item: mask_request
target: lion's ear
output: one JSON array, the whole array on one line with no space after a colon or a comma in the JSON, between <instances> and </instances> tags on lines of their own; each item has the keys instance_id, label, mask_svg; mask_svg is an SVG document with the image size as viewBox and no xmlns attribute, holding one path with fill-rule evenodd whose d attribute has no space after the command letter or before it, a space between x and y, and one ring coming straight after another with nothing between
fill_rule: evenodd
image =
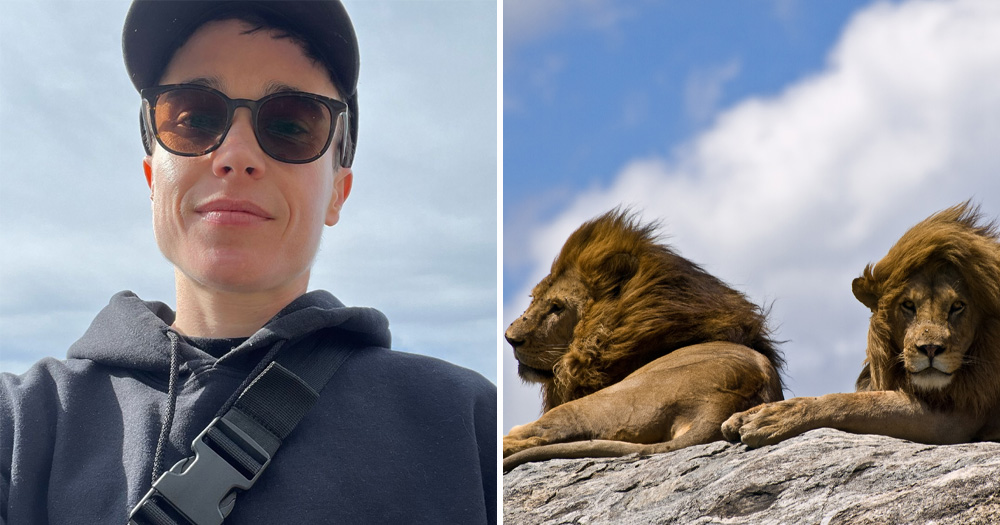
<instances>
[{"instance_id":1,"label":"lion's ear","mask_svg":"<svg viewBox=\"0 0 1000 525\"><path fill-rule=\"evenodd\" d=\"M622 286L635 275L639 268L639 259L635 255L625 252L618 252L610 255L603 259L597 271L597 276L595 284L601 295L610 295L615 296L620 294Z\"/></svg>"},{"instance_id":2,"label":"lion's ear","mask_svg":"<svg viewBox=\"0 0 1000 525\"><path fill-rule=\"evenodd\" d=\"M871 281L868 278L860 277L853 280L852 285L852 291L856 298L873 312L877 311L877 308L879 297L873 289Z\"/></svg>"}]
</instances>

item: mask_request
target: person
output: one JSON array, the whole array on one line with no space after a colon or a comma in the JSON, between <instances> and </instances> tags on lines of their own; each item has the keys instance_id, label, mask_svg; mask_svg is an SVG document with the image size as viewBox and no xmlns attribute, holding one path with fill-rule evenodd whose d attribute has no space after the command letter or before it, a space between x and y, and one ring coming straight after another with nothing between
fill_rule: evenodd
<instances>
[{"instance_id":1,"label":"person","mask_svg":"<svg viewBox=\"0 0 1000 525\"><path fill-rule=\"evenodd\" d=\"M20 376L0 373L0 524L124 523L153 485L193 456L192 444L221 414L241 405L241 394L277 364L302 362L307 373L313 355L341 355L339 366L250 488L225 502L230 523L496 523L496 388L481 375L437 359L391 350L387 319L374 309L346 306L326 291L307 291L311 266L325 226L335 226L353 187L352 161L358 138L358 43L348 14L338 0L227 2L134 0L124 23L123 48L126 68L141 98L141 131L147 154L142 163L149 188L155 241L174 268L176 310L126 291L115 295L63 360L44 359ZM177 509L166 508L172 519L181 522ZM136 523L156 520L139 512Z\"/></svg>"}]
</instances>

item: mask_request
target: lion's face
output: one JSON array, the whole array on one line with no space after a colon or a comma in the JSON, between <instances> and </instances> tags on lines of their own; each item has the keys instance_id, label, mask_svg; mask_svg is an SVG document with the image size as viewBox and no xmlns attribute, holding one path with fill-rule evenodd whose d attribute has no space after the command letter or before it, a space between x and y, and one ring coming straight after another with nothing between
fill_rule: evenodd
<instances>
[{"instance_id":1,"label":"lion's face","mask_svg":"<svg viewBox=\"0 0 1000 525\"><path fill-rule=\"evenodd\" d=\"M911 278L895 300L889 317L892 336L902 350L903 363L914 387L924 390L941 390L952 382L953 376L964 364L966 354L974 339L977 320L977 311L958 272L949 267L925 269Z\"/></svg>"},{"instance_id":2,"label":"lion's face","mask_svg":"<svg viewBox=\"0 0 1000 525\"><path fill-rule=\"evenodd\" d=\"M546 277L533 291L531 303L525 313L511 324L505 332L505 337L514 349L514 354L519 363L518 374L524 381L543 382L553 379L553 368L567 351L576 326L581 318L585 306L589 298L589 292L575 271L570 270L556 277Z\"/></svg>"}]
</instances>

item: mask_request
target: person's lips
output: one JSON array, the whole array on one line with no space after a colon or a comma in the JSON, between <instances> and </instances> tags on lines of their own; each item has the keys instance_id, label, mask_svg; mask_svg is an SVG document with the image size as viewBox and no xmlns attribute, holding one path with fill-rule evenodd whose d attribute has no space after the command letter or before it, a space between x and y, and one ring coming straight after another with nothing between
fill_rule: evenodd
<instances>
[{"instance_id":1,"label":"person's lips","mask_svg":"<svg viewBox=\"0 0 1000 525\"><path fill-rule=\"evenodd\" d=\"M275 218L264 209L251 201L231 199L215 199L196 206L194 211L208 221L216 224L235 225L253 224L271 220Z\"/></svg>"}]
</instances>

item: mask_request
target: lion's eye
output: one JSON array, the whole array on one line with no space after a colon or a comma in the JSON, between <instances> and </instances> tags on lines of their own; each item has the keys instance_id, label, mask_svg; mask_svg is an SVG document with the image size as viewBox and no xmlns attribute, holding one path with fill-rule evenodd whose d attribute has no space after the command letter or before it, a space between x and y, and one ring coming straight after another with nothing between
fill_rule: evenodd
<instances>
[{"instance_id":1,"label":"lion's eye","mask_svg":"<svg viewBox=\"0 0 1000 525\"><path fill-rule=\"evenodd\" d=\"M564 310L562 309L564 309L562 305L558 303L552 303L550 306L549 312L547 312L551 315L558 314Z\"/></svg>"},{"instance_id":2,"label":"lion's eye","mask_svg":"<svg viewBox=\"0 0 1000 525\"><path fill-rule=\"evenodd\" d=\"M905 311L910 313L914 313L916 309L915 307L915 303L912 301L908 300L901 302L901 308Z\"/></svg>"},{"instance_id":3,"label":"lion's eye","mask_svg":"<svg viewBox=\"0 0 1000 525\"><path fill-rule=\"evenodd\" d=\"M963 311L965 308L965 303L958 301L953 304L950 309L950 313L953 314Z\"/></svg>"}]
</instances>

